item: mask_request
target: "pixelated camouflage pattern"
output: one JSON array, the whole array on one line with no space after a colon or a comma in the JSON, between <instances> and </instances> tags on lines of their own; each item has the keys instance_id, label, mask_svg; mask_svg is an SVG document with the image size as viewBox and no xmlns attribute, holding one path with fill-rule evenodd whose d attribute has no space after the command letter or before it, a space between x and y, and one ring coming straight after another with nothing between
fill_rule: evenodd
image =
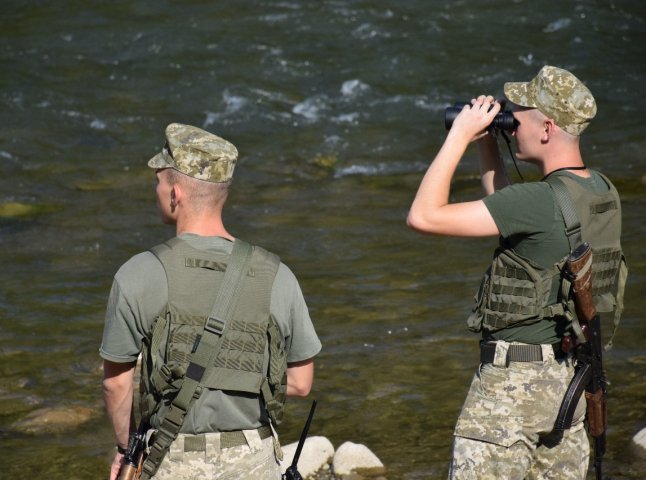
<instances>
[{"instance_id":1,"label":"pixelated camouflage pattern","mask_svg":"<svg viewBox=\"0 0 646 480\"><path fill-rule=\"evenodd\" d=\"M552 66L544 66L535 78L528 82L509 82L504 85L505 96L512 102L520 106L536 108L556 123L560 128L573 135L578 136L584 131L596 114L597 109L595 100L590 91L578 78L568 71Z\"/></svg>"},{"instance_id":2,"label":"pixelated camouflage pattern","mask_svg":"<svg viewBox=\"0 0 646 480\"><path fill-rule=\"evenodd\" d=\"M195 479L224 480L252 479L257 480L279 480L281 476L280 465L276 459L273 438L270 437L253 446L243 445L219 450L216 445L207 445L205 451L171 452L167 454L155 475L151 480L191 480Z\"/></svg>"},{"instance_id":3,"label":"pixelated camouflage pattern","mask_svg":"<svg viewBox=\"0 0 646 480\"><path fill-rule=\"evenodd\" d=\"M568 385L574 373L573 361L569 359L556 361L551 345L543 345L543 362L511 362L506 366L506 353L510 343L498 341L494 363L482 365L474 377L455 429L453 458L449 473L450 479L574 479L585 479L588 470L590 447L584 427L585 403L583 395L574 413L572 427L564 432L561 439L551 434L560 405Z\"/></svg>"},{"instance_id":4,"label":"pixelated camouflage pattern","mask_svg":"<svg viewBox=\"0 0 646 480\"><path fill-rule=\"evenodd\" d=\"M167 143L160 153L149 160L148 166L152 168L172 168L193 178L215 183L227 182L232 178L238 155L238 151L234 145L222 138L196 127L177 123L168 124L165 132Z\"/></svg>"}]
</instances>

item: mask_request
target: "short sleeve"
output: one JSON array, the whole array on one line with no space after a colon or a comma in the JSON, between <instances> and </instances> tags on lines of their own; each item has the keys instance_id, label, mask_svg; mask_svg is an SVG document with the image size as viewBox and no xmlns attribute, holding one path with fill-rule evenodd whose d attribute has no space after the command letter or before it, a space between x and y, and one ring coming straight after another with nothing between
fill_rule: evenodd
<instances>
[{"instance_id":1,"label":"short sleeve","mask_svg":"<svg viewBox=\"0 0 646 480\"><path fill-rule=\"evenodd\" d=\"M287 347L287 361L291 363L306 360L313 357L321 351L321 343L316 332L300 287L296 278L289 268L281 263L276 276L272 290L270 312L277 322L285 338Z\"/></svg>"},{"instance_id":2,"label":"short sleeve","mask_svg":"<svg viewBox=\"0 0 646 480\"><path fill-rule=\"evenodd\" d=\"M554 202L549 186L542 182L532 182L534 183L517 184L506 187L484 198L483 200L503 237L510 237L514 235L529 236L550 230L554 222Z\"/></svg>"},{"instance_id":3,"label":"short sleeve","mask_svg":"<svg viewBox=\"0 0 646 480\"><path fill-rule=\"evenodd\" d=\"M166 305L168 288L165 273L161 264L151 252L144 252L132 258L121 267L114 278L107 305L102 342L99 352L102 358L115 362L128 362L136 360L142 348L143 338L148 335L155 318L159 315Z\"/></svg>"}]
</instances>

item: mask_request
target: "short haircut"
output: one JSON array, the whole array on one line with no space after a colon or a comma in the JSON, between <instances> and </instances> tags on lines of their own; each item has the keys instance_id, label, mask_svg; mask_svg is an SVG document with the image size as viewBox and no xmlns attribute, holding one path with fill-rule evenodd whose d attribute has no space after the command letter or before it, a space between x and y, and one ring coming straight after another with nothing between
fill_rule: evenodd
<instances>
[{"instance_id":1,"label":"short haircut","mask_svg":"<svg viewBox=\"0 0 646 480\"><path fill-rule=\"evenodd\" d=\"M177 184L181 187L184 194L188 199L190 208L197 212L206 208L218 206L222 205L227 198L231 181L217 183L196 179L182 173L169 167L167 177L171 186Z\"/></svg>"}]
</instances>

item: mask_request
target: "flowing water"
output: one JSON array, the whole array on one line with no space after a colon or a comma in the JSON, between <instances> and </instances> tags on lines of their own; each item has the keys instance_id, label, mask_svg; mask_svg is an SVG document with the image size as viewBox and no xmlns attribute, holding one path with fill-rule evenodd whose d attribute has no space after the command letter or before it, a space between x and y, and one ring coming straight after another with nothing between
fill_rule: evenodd
<instances>
[{"instance_id":1,"label":"flowing water","mask_svg":"<svg viewBox=\"0 0 646 480\"><path fill-rule=\"evenodd\" d=\"M477 338L466 331L465 320L477 282L496 241L423 237L407 230L404 218L424 171L444 139L443 108L483 92L500 95L504 80L528 80L546 63L571 69L590 86L599 104L599 115L582 138L585 162L614 178L624 201L624 246L630 267L626 311L613 350L605 357L611 382L607 472L615 478L642 478L644 468L629 451L630 438L646 424L645 284L646 258L643 252L645 191L645 19L642 1L454 0L363 1L335 0L133 2L2 0L0 52L0 168L0 447L3 452L2 478L104 478L114 439L102 410L99 347L106 299L114 271L130 256L173 234L159 223L154 203L152 173L144 163L162 147L164 126L175 121L201 126L236 143L242 155L225 218L233 234L278 252L299 278L325 349L318 358L313 396L320 401L311 434L328 436L336 446L347 440L366 444L386 463L389 480L445 477L453 427L477 361ZM33 413L60 406L86 414L80 426L39 433L23 427ZM474 150L470 150L458 169L451 198L461 200L480 196ZM296 441L310 402L291 400L282 432L283 442ZM534 178L527 164L519 166L525 177Z\"/></svg>"}]
</instances>

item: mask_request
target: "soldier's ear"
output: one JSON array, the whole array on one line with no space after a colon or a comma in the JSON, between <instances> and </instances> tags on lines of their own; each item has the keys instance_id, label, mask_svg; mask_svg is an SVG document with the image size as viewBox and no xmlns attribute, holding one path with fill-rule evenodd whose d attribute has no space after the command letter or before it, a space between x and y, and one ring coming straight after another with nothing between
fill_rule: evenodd
<instances>
[{"instance_id":1,"label":"soldier's ear","mask_svg":"<svg viewBox=\"0 0 646 480\"><path fill-rule=\"evenodd\" d=\"M548 118L543 121L543 126L542 124L543 130L541 139L545 144L556 132L556 125L552 119Z\"/></svg>"}]
</instances>

